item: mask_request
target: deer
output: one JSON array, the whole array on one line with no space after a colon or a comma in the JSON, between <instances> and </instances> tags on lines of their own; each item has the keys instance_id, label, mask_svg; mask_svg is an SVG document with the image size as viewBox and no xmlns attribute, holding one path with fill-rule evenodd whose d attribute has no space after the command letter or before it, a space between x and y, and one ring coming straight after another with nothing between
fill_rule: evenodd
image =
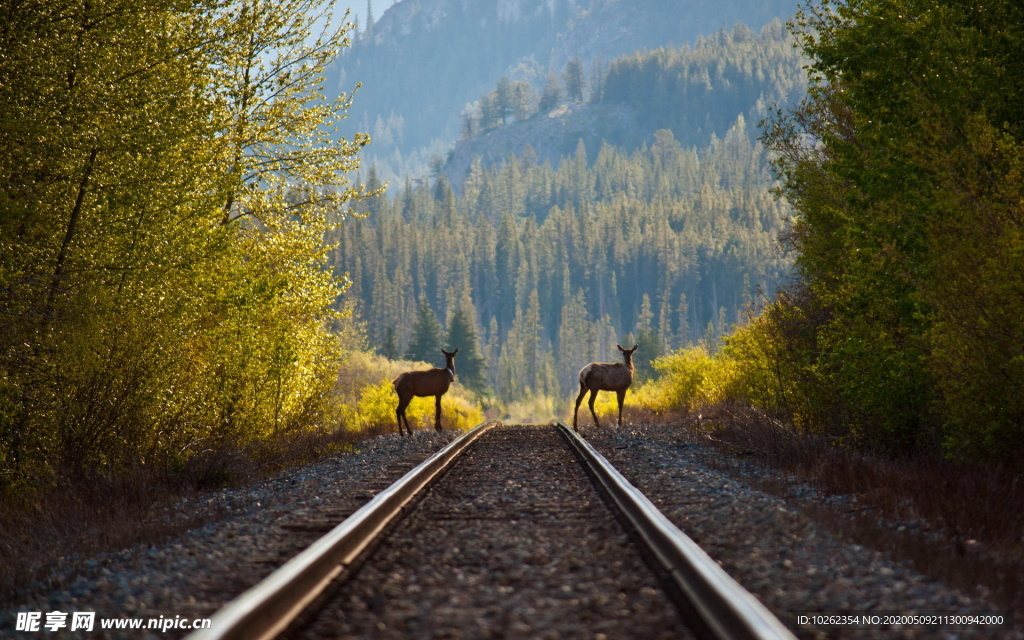
<instances>
[{"instance_id":1,"label":"deer","mask_svg":"<svg viewBox=\"0 0 1024 640\"><path fill-rule=\"evenodd\" d=\"M402 373L393 380L392 384L398 396L398 403L396 411L396 419L398 423L398 430L401 435L407 435L402 430L402 421L405 421L405 429L411 437L412 432L405 414L406 408L414 397L435 396L435 429L441 432L441 397L448 391L450 384L455 380L455 368L454 359L459 349L449 352L442 348L441 350L445 357L445 368L434 368L422 371L411 371Z\"/></svg>"},{"instance_id":2,"label":"deer","mask_svg":"<svg viewBox=\"0 0 1024 640\"><path fill-rule=\"evenodd\" d=\"M573 427L578 433L577 416L580 404L588 390L591 394L588 404L597 428L601 427L594 408L594 404L599 391L616 391L618 406L618 426L622 426L622 411L626 392L632 382L634 370L632 362L632 356L639 346L635 344L632 349L624 349L621 345L617 345L618 350L622 352L624 357L624 363L589 363L579 371L580 391L575 404Z\"/></svg>"}]
</instances>

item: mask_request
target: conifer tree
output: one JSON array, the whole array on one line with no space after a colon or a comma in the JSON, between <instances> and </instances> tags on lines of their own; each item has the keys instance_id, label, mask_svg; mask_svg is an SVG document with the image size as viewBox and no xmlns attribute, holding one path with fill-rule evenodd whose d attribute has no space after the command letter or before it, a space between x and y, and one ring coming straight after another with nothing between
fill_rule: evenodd
<instances>
[{"instance_id":1,"label":"conifer tree","mask_svg":"<svg viewBox=\"0 0 1024 640\"><path fill-rule=\"evenodd\" d=\"M557 76L553 71L548 73L545 84L543 88L538 108L539 113L547 113L555 109L561 101L562 97L562 89Z\"/></svg>"},{"instance_id":2,"label":"conifer tree","mask_svg":"<svg viewBox=\"0 0 1024 640\"><path fill-rule=\"evenodd\" d=\"M633 359L638 381L648 380L654 372L651 362L662 355L662 340L656 329L652 326L653 314L648 293L643 293L641 310L637 318L635 333L638 349Z\"/></svg>"},{"instance_id":3,"label":"conifer tree","mask_svg":"<svg viewBox=\"0 0 1024 640\"><path fill-rule=\"evenodd\" d=\"M585 83L585 75L582 61L578 55L569 61L564 72L564 76L566 92L570 100L581 103L584 99Z\"/></svg>"},{"instance_id":4,"label":"conifer tree","mask_svg":"<svg viewBox=\"0 0 1024 640\"><path fill-rule=\"evenodd\" d=\"M390 360L394 360L398 359L400 353L395 334L394 327L389 325L386 330L384 340L380 348L381 355Z\"/></svg>"},{"instance_id":5,"label":"conifer tree","mask_svg":"<svg viewBox=\"0 0 1024 640\"><path fill-rule=\"evenodd\" d=\"M480 350L478 337L472 321L464 309L460 307L451 316L446 337L447 346L448 350L459 349L459 378L463 385L477 393L481 393L486 389L485 370L485 362Z\"/></svg>"},{"instance_id":6,"label":"conifer tree","mask_svg":"<svg viewBox=\"0 0 1024 640\"><path fill-rule=\"evenodd\" d=\"M431 363L435 363L438 359L442 341L442 327L426 296L421 296L417 309L416 319L412 329L412 335L405 355L406 359Z\"/></svg>"}]
</instances>

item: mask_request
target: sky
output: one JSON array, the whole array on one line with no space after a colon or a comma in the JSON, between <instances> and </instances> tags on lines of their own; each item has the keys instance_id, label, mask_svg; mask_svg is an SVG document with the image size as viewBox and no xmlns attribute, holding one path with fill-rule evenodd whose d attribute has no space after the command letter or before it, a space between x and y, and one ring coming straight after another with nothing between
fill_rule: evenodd
<instances>
[{"instance_id":1,"label":"sky","mask_svg":"<svg viewBox=\"0 0 1024 640\"><path fill-rule=\"evenodd\" d=\"M358 21L361 30L364 24L367 6L368 4L367 0L339 0L337 6L340 14L348 7L352 12L351 16ZM375 19L379 19L384 12L398 0L370 0L372 3L372 9Z\"/></svg>"}]
</instances>

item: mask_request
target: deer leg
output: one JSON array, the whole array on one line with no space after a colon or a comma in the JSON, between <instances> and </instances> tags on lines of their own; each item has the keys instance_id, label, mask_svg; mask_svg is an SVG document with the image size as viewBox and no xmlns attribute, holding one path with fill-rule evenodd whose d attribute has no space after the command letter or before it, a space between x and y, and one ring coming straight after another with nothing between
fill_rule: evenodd
<instances>
[{"instance_id":1,"label":"deer leg","mask_svg":"<svg viewBox=\"0 0 1024 640\"><path fill-rule=\"evenodd\" d=\"M622 413L626 391L625 389L616 392L617 396L618 406L618 426L621 427L622 425Z\"/></svg>"},{"instance_id":2,"label":"deer leg","mask_svg":"<svg viewBox=\"0 0 1024 640\"><path fill-rule=\"evenodd\" d=\"M435 430L439 432L442 430L441 421L441 401L442 395L435 395Z\"/></svg>"},{"instance_id":3,"label":"deer leg","mask_svg":"<svg viewBox=\"0 0 1024 640\"><path fill-rule=\"evenodd\" d=\"M592 389L588 404L593 417L595 423L595 427L600 428L599 421L594 408L594 404L598 393L598 389Z\"/></svg>"},{"instance_id":4,"label":"deer leg","mask_svg":"<svg viewBox=\"0 0 1024 640\"><path fill-rule=\"evenodd\" d=\"M411 399L400 398L398 406L396 410L396 419L400 435L407 435L403 430L402 421L405 420L405 429L411 436L411 428L409 427L408 420L405 414L406 409Z\"/></svg>"},{"instance_id":5,"label":"deer leg","mask_svg":"<svg viewBox=\"0 0 1024 640\"><path fill-rule=\"evenodd\" d=\"M586 394L587 390L586 386L581 382L580 387L580 391L575 403L574 415L573 420L573 427L578 433L577 420L577 416L579 407L583 398Z\"/></svg>"}]
</instances>

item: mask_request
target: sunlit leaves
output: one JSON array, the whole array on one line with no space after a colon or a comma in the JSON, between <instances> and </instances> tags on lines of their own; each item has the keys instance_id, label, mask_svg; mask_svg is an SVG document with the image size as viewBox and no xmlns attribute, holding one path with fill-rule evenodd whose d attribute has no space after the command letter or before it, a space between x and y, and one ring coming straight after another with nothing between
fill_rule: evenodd
<instances>
[{"instance_id":1,"label":"sunlit leaves","mask_svg":"<svg viewBox=\"0 0 1024 640\"><path fill-rule=\"evenodd\" d=\"M1022 323L1020 252L1020 167L1024 84L1020 61L1024 13L1015 2L971 3L958 0L861 0L808 5L795 20L795 30L812 62L809 98L800 108L772 122L765 139L778 153L778 169L785 182L783 191L799 212L791 239L811 302L803 306L815 340L794 347L805 349L819 380L830 386L855 414L860 434L884 446L903 449L944 439L951 453L999 458L1019 452L1024 440L1020 427L1024 409L1009 398L1019 396Z\"/></svg>"},{"instance_id":2,"label":"sunlit leaves","mask_svg":"<svg viewBox=\"0 0 1024 640\"><path fill-rule=\"evenodd\" d=\"M0 340L0 483L47 481L64 474L89 474L133 465L180 461L218 440L239 445L281 430L305 428L320 422L339 353L339 339L328 331L342 283L327 271L325 234L345 215L348 202L359 194L344 180L366 138L337 141L332 130L351 98L322 99L322 70L347 43L344 25L311 34L321 3L309 1L181 0L57 0L45 3L0 2L0 136L7 152L0 159L0 244L0 310L7 328Z\"/></svg>"}]
</instances>

